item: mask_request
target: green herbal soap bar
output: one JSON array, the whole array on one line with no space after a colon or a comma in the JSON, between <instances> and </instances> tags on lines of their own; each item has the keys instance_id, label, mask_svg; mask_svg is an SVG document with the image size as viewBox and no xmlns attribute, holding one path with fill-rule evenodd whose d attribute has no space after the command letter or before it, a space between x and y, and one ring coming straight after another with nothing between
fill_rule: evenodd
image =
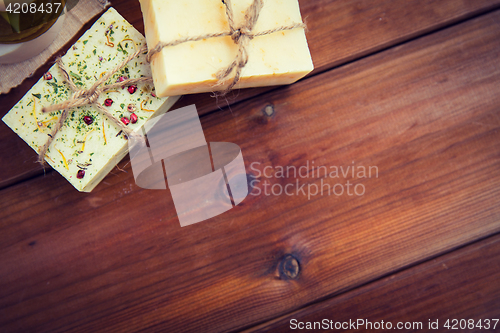
<instances>
[{"instance_id":1,"label":"green herbal soap bar","mask_svg":"<svg viewBox=\"0 0 500 333\"><path fill-rule=\"evenodd\" d=\"M71 183L79 191L90 192L128 152L128 146L126 137L117 125L105 116L93 105L71 108L63 126L56 134L45 156L45 160ZM61 59L76 86L81 89L88 89L103 74L112 69L129 55L145 45L145 38L111 7L102 16L70 49ZM4 117L3 121L37 152L46 143L50 133L61 115L61 110L48 113L41 113L42 107L62 102L69 99L73 94L62 73L56 63ZM131 130L140 131L145 122L152 117L164 113L171 107L178 97L160 98L156 97L152 82L139 84L108 91L100 95L97 102L104 106L113 116L124 121ZM151 77L151 70L144 53L139 55L112 76L108 83L118 82L128 78Z\"/></svg>"}]
</instances>

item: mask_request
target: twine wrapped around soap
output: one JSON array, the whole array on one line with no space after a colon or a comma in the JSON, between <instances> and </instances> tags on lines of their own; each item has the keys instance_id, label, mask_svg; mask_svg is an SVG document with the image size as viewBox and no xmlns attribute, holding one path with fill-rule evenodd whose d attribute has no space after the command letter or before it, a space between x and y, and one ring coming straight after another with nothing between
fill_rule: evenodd
<instances>
[{"instance_id":1,"label":"twine wrapped around soap","mask_svg":"<svg viewBox=\"0 0 500 333\"><path fill-rule=\"evenodd\" d=\"M250 40L256 37L270 34L281 31L307 27L304 23L297 23L255 33L252 32L263 6L263 0L254 0L245 12L243 25L236 27L230 0L221 0L225 6L230 31L183 38L168 43L160 41L147 55L147 61L150 62L152 57L164 48L178 45L183 43L218 37L231 36L234 43L238 45L238 52L231 64L217 72L216 77L218 81L217 85L222 85L229 77L234 70L236 72L229 86L223 91L222 96L228 93L239 81L242 69L246 66L249 57L247 50ZM141 53L147 52L147 46L143 47L130 55L114 68L103 75L88 89L78 89L59 57L57 63L73 93L69 99L61 103L42 108L42 112L49 112L62 109L62 114L52 131L46 143L40 148L38 161L43 165L45 155L50 145L67 118L69 108L93 104L106 116L114 122L127 136L136 135L118 119L111 114L101 105L97 101L101 93L127 85L135 84L141 82L152 82L152 77L144 77L133 79L129 79L116 83L105 85L103 84L130 61Z\"/></svg>"},{"instance_id":2,"label":"twine wrapped around soap","mask_svg":"<svg viewBox=\"0 0 500 333\"><path fill-rule=\"evenodd\" d=\"M131 60L142 53L147 52L146 46L143 47L130 55L111 70L102 75L89 89L80 89L76 86L60 58L57 59L56 62L70 88L74 94L67 100L61 103L42 108L42 112L46 113L57 110L62 110L62 114L52 131L46 143L40 148L38 161L43 165L45 155L50 145L58 132L63 125L68 115L69 111L72 107L78 107L91 104L95 105L98 109L102 113L111 120L128 136L134 135L134 132L130 129L101 105L97 101L101 93L114 89L128 85L136 84L142 82L152 82L152 78L148 77L144 77L129 79L119 82L106 85L102 85L107 81L119 70L127 64Z\"/></svg>"},{"instance_id":3,"label":"twine wrapped around soap","mask_svg":"<svg viewBox=\"0 0 500 333\"><path fill-rule=\"evenodd\" d=\"M183 43L197 41L209 38L221 37L230 35L234 43L238 45L238 51L236 56L229 66L218 71L216 75L218 82L216 85L222 85L229 77L235 69L235 74L232 81L222 94L223 95L227 94L238 82L240 78L242 69L246 66L249 57L247 50L250 40L256 37L271 34L276 32L298 28L304 28L307 26L303 23L296 23L256 33L251 33L258 19L261 10L263 6L263 0L254 0L250 6L245 10L244 21L241 26L236 27L234 20L234 16L231 4L231 0L221 0L226 8L226 14L228 21L230 31L183 38L170 42L158 42L156 46L150 50L147 56L148 63L152 57L159 52L165 47L175 46Z\"/></svg>"}]
</instances>

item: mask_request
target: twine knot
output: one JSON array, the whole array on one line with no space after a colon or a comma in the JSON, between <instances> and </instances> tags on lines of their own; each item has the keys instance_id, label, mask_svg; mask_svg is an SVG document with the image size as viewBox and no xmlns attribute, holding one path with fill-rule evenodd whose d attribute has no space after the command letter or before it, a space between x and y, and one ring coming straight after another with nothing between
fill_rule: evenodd
<instances>
[{"instance_id":1,"label":"twine knot","mask_svg":"<svg viewBox=\"0 0 500 333\"><path fill-rule=\"evenodd\" d=\"M236 29L238 30L233 31L231 35L232 40L236 43L238 43L240 38L242 34L241 29Z\"/></svg>"},{"instance_id":2,"label":"twine knot","mask_svg":"<svg viewBox=\"0 0 500 333\"><path fill-rule=\"evenodd\" d=\"M250 31L244 27L243 27L232 31L231 35L231 38L235 44L239 44L242 37L246 37L250 39L254 38Z\"/></svg>"},{"instance_id":3,"label":"twine knot","mask_svg":"<svg viewBox=\"0 0 500 333\"><path fill-rule=\"evenodd\" d=\"M81 99L83 103L88 104L92 104L96 103L100 95L103 91L101 88L96 88L94 89L87 89L89 90L81 89L77 90L72 96L70 100L71 101L72 100L76 101Z\"/></svg>"},{"instance_id":4,"label":"twine knot","mask_svg":"<svg viewBox=\"0 0 500 333\"><path fill-rule=\"evenodd\" d=\"M91 104L92 104L96 103L98 98L100 95L102 91L102 89L96 89L92 92L93 91L87 91L86 94L86 98L88 99L88 103Z\"/></svg>"}]
</instances>

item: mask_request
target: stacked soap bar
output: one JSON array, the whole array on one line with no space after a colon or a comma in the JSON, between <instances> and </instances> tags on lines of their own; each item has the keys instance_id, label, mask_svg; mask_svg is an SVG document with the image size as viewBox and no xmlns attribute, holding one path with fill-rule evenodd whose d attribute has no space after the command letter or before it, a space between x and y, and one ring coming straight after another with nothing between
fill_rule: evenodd
<instances>
[{"instance_id":1,"label":"stacked soap bar","mask_svg":"<svg viewBox=\"0 0 500 333\"><path fill-rule=\"evenodd\" d=\"M70 109L64 125L56 134L45 156L46 161L80 191L90 192L129 151L126 137L117 125L105 116L93 104ZM113 68L130 54L141 48L145 41L143 36L111 7L70 49L61 59L76 86L81 89L87 89L102 75ZM37 152L46 142L62 111L42 113L42 107L62 102L70 98L73 93L70 89L57 65L54 65L10 111L2 120ZM101 94L97 102L134 131L140 131L145 122L152 117L166 112L178 97L157 98L152 83L140 83L111 90ZM119 82L128 78L151 77L151 70L145 54L140 54L121 69L109 80L110 83Z\"/></svg>"},{"instance_id":2,"label":"stacked soap bar","mask_svg":"<svg viewBox=\"0 0 500 333\"><path fill-rule=\"evenodd\" d=\"M199 41L187 42L174 46L166 46L160 53L153 56L151 63L155 87L159 96L165 96L223 90L229 85L230 80L221 85L216 78L217 71L228 66L235 58L238 52L238 47L230 36L207 38ZM296 28L291 30L276 32L251 39L247 48L249 60L242 70L241 78L234 89L250 87L287 84L293 83L314 69L303 28ZM220 0L140 0L144 20L147 43L150 50L160 41L168 43L179 39L229 31L229 26L225 6ZM264 4L252 33L257 33L302 22L298 0L263 0ZM236 29L244 22L244 13L254 0L232 0L231 5L233 10Z\"/></svg>"}]
</instances>

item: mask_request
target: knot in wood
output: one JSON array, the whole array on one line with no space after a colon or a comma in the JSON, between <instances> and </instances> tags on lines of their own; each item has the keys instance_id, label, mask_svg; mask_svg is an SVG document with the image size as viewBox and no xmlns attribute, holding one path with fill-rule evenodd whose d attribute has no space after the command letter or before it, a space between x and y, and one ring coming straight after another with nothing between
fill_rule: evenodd
<instances>
[{"instance_id":1,"label":"knot in wood","mask_svg":"<svg viewBox=\"0 0 500 333\"><path fill-rule=\"evenodd\" d=\"M283 279L296 279L298 276L300 272L300 265L298 261L293 255L289 254L287 254L281 261L279 266L280 278Z\"/></svg>"},{"instance_id":2,"label":"knot in wood","mask_svg":"<svg viewBox=\"0 0 500 333\"><path fill-rule=\"evenodd\" d=\"M263 112L267 117L272 117L274 115L275 111L274 106L270 104L264 107Z\"/></svg>"}]
</instances>

